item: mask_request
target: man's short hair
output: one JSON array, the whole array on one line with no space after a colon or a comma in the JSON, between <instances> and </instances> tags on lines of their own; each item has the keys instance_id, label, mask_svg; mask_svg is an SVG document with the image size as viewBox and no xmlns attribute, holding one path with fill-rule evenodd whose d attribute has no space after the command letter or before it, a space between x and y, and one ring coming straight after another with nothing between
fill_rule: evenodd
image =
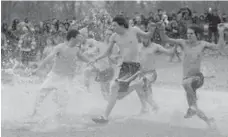
<instances>
[{"instance_id":1,"label":"man's short hair","mask_svg":"<svg viewBox=\"0 0 228 137\"><path fill-rule=\"evenodd\" d=\"M77 34L80 34L78 30L74 29L72 29L68 31L67 34L66 38L68 42L71 38L75 38L79 35Z\"/></svg>"},{"instance_id":2,"label":"man's short hair","mask_svg":"<svg viewBox=\"0 0 228 137\"><path fill-rule=\"evenodd\" d=\"M113 22L116 22L118 25L123 26L125 27L123 28L129 28L129 25L127 21L124 16L120 15L118 15L113 18Z\"/></svg>"},{"instance_id":3,"label":"man's short hair","mask_svg":"<svg viewBox=\"0 0 228 137\"><path fill-rule=\"evenodd\" d=\"M197 25L192 25L188 27L188 28L193 30L195 34L198 38L202 36L204 31L202 28Z\"/></svg>"}]
</instances>

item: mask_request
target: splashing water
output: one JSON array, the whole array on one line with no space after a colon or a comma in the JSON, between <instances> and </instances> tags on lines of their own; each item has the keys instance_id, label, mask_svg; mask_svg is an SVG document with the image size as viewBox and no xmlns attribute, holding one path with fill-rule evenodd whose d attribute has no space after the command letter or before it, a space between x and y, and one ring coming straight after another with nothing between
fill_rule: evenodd
<instances>
[{"instance_id":1,"label":"splashing water","mask_svg":"<svg viewBox=\"0 0 228 137\"><path fill-rule=\"evenodd\" d=\"M31 69L23 70L12 68L2 70L2 117L2 127L11 129L25 127L26 118L32 113L37 93L44 79L37 77L27 75L33 70ZM68 104L66 111L66 115L63 122L66 126L74 127L80 129L85 125L91 121L90 118L102 114L107 103L101 94L100 88L98 84L94 83L91 85L92 93L86 92L83 86L83 76L79 73L75 78L73 82L73 86L70 88L69 93L70 98L67 100ZM156 114L148 115L141 118L150 121L155 121L161 123L168 123L174 125L197 128L205 128L205 123L195 117L195 118L187 120L183 118L183 116L187 108L185 95L182 89L177 89L162 87L157 87L156 84L153 88L153 96L160 108L159 112ZM224 92L210 92L201 90L199 93L199 105L208 115L213 117L216 119L217 125L221 132L228 135L227 129L228 117L227 100L228 94ZM140 110L140 102L135 92L117 103L111 115L111 119L114 117L131 116L137 114ZM53 100L53 94L50 94L43 103L41 110L42 115L46 121L42 131L49 131L50 127L54 127L58 124L51 122L56 119L54 117L57 107Z\"/></svg>"},{"instance_id":2,"label":"splashing water","mask_svg":"<svg viewBox=\"0 0 228 137\"><path fill-rule=\"evenodd\" d=\"M15 69L16 62L13 67L8 69L2 70L2 82L3 80L2 87L2 118L3 128L6 124L8 128L12 128L20 122L21 125L23 125L22 123L26 121L26 119L31 114L33 110L36 97L40 87L43 81L42 79L36 76L29 76L32 70L33 69L25 69L24 71L19 69ZM93 90L94 89L93 93L87 93L83 85L83 79L82 75L77 75L73 81L73 85L69 90L69 95L70 97L68 101L67 99L68 105L66 110L67 116L73 115L74 118L81 121L81 117L89 114L94 115L98 115L106 103L103 98L100 92L100 88L99 88L98 84L94 84ZM52 92L44 101L40 111L43 117L52 117L49 120L53 118L56 112L57 106L53 101L54 96ZM78 121L73 121L76 123Z\"/></svg>"}]
</instances>

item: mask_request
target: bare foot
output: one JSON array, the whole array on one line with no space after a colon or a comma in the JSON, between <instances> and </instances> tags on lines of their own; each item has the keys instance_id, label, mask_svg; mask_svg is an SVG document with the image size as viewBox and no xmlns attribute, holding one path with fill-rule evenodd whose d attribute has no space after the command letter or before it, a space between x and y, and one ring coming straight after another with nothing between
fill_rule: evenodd
<instances>
[{"instance_id":1,"label":"bare foot","mask_svg":"<svg viewBox=\"0 0 228 137\"><path fill-rule=\"evenodd\" d=\"M157 113L159 109L160 108L156 105L154 105L154 107L152 109L153 112Z\"/></svg>"},{"instance_id":2,"label":"bare foot","mask_svg":"<svg viewBox=\"0 0 228 137\"><path fill-rule=\"evenodd\" d=\"M193 117L196 113L196 110L189 108L188 108L187 112L184 117L185 118L189 118Z\"/></svg>"},{"instance_id":3,"label":"bare foot","mask_svg":"<svg viewBox=\"0 0 228 137\"><path fill-rule=\"evenodd\" d=\"M141 116L139 115L144 115L149 113L149 110L147 109L141 109L140 113L137 115Z\"/></svg>"},{"instance_id":4,"label":"bare foot","mask_svg":"<svg viewBox=\"0 0 228 137\"><path fill-rule=\"evenodd\" d=\"M210 129L214 130L218 127L216 127L215 119L214 118L210 118L209 120L208 118L207 124L209 128Z\"/></svg>"},{"instance_id":5,"label":"bare foot","mask_svg":"<svg viewBox=\"0 0 228 137\"><path fill-rule=\"evenodd\" d=\"M41 116L37 114L33 114L29 116L28 116L25 121L25 123L37 123L41 120Z\"/></svg>"}]
</instances>

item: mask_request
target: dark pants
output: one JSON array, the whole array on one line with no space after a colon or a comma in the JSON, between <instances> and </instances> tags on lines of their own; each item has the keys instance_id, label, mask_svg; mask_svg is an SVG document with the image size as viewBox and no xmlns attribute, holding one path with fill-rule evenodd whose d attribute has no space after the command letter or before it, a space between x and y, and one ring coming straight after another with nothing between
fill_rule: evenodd
<instances>
[{"instance_id":1,"label":"dark pants","mask_svg":"<svg viewBox=\"0 0 228 137\"><path fill-rule=\"evenodd\" d=\"M22 51L22 53L21 60L24 65L28 65L30 57L31 52L29 51Z\"/></svg>"},{"instance_id":2,"label":"dark pants","mask_svg":"<svg viewBox=\"0 0 228 137\"><path fill-rule=\"evenodd\" d=\"M214 40L215 44L217 44L219 35L218 33L218 29L213 27L212 27L210 28L209 29L209 41L212 42L212 35L214 35Z\"/></svg>"}]
</instances>

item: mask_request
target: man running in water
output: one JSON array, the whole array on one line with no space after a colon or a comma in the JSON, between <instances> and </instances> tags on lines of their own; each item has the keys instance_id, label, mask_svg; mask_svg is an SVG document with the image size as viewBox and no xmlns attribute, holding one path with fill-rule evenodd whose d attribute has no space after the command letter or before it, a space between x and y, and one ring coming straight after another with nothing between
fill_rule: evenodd
<instances>
[{"instance_id":1,"label":"man running in water","mask_svg":"<svg viewBox=\"0 0 228 137\"><path fill-rule=\"evenodd\" d=\"M110 84L114 77L114 72L118 64L120 58L121 58L118 45L115 44L110 54L111 54L110 56L99 61L99 66L98 64L97 72L96 76L95 81L99 82L99 83L101 87L102 94L105 100L109 100L108 99L110 95ZM103 50L99 50L102 51L100 54L100 55L104 54L104 53L107 49L110 42L110 38L113 33L111 29L108 29L106 32L106 36L104 42L105 43L101 43L100 46ZM104 48L106 50L103 52Z\"/></svg>"},{"instance_id":2,"label":"man running in water","mask_svg":"<svg viewBox=\"0 0 228 137\"><path fill-rule=\"evenodd\" d=\"M147 33L142 31L138 28L129 27L128 23L123 16L117 16L113 19L113 23L112 25L115 32L111 37L109 46L110 45L107 51L105 54L95 59L96 60L90 63L93 63L97 61L110 55L111 52L115 43L119 46L120 50L120 54L122 57L122 65L116 70L115 75L115 80L110 87L111 93L106 110L104 115L98 118L94 118L93 121L97 123L103 123L108 122L108 117L116 103L117 99L121 99L125 97L125 96L129 94L128 89L130 84L137 76L140 71L140 64L138 60L138 54L139 52L137 35L138 35L145 38L149 38L151 37L153 32L149 32Z\"/></svg>"},{"instance_id":3,"label":"man running in water","mask_svg":"<svg viewBox=\"0 0 228 137\"><path fill-rule=\"evenodd\" d=\"M140 99L142 106L141 113L145 113L148 111L146 107L146 103L147 103L151 106L154 111L157 111L158 107L156 103L154 101L152 95L152 83L154 83L155 82L157 78L156 65L156 57L158 52L161 53L171 56L175 53L174 52L175 49L173 48L170 50L165 49L165 48L158 44L151 42L151 40L147 38L143 38L145 39L142 39L143 45L144 46L140 47L139 57L139 61L141 66L141 73L139 74L139 78L136 79L137 82L129 87L129 90L136 90L136 91L139 97L140 95ZM155 24L154 23L154 27L153 30L155 28ZM146 28L147 28L146 24L145 27Z\"/></svg>"},{"instance_id":4,"label":"man running in water","mask_svg":"<svg viewBox=\"0 0 228 137\"><path fill-rule=\"evenodd\" d=\"M40 89L35 103L35 107L33 112L32 117L37 116L38 110L41 104L48 95L53 91L54 91L58 98L57 98L56 102L58 105L58 111L57 116L62 116L62 113L65 112L66 104L67 106L68 92L69 84L74 77L75 73L75 70L78 64L78 61L89 62L89 60L80 53L80 48L79 48L81 40L81 35L80 37L79 31L72 29L73 30L69 30L66 37L67 41L58 45L53 49L52 53L49 54L39 66L33 73L34 74L35 74L48 62L54 59L54 64L51 71L49 73L47 78L43 84Z\"/></svg>"},{"instance_id":5,"label":"man running in water","mask_svg":"<svg viewBox=\"0 0 228 137\"><path fill-rule=\"evenodd\" d=\"M99 83L101 87L102 94L104 97L106 101L109 95L109 91L110 83L113 78L114 74L114 68L117 64L118 60L117 62L119 51L119 49L117 45L115 45L115 46L113 49L110 57L104 58L97 63L96 66L94 64L92 67L90 66L86 68L84 73L85 81L85 86L86 86L88 91L90 91L90 81L92 77L96 78L94 80ZM100 55L104 54L108 47L107 46L109 43L110 36L113 34L112 30L108 29L106 32L105 42L96 42L93 46L98 49Z\"/></svg>"},{"instance_id":6,"label":"man running in water","mask_svg":"<svg viewBox=\"0 0 228 137\"><path fill-rule=\"evenodd\" d=\"M88 39L88 29L86 28L84 28L80 30L80 33L83 37L82 43L83 47L83 53L87 58L92 59L93 59L99 55L101 51L100 50L102 49L97 46L101 43L93 39ZM84 71L83 73L84 75L84 86L86 87L87 91L87 92L91 92L90 89L91 81L92 77L95 77L97 72L97 68L94 66L87 66ZM81 66L83 66L82 64Z\"/></svg>"},{"instance_id":7,"label":"man running in water","mask_svg":"<svg viewBox=\"0 0 228 137\"><path fill-rule=\"evenodd\" d=\"M160 25L162 26L160 32L163 40L169 43L176 44L180 45L183 50L184 54L183 63L183 79L182 84L186 92L187 99L189 108L188 109L186 115L183 117L187 118L190 118L195 115L196 115L203 120L204 120L210 127L213 122L213 118L209 118L199 109L197 105L197 101L196 90L202 86L204 82L204 77L200 70L201 68L201 63L204 49L212 49L216 50L219 49L225 44L224 39L224 34L223 32L225 27L224 24L219 24L218 28L219 30L219 40L218 44L209 43L205 41L201 41L197 40L198 35L203 32L198 26L189 26L187 30L187 40L179 39L172 39L165 35L165 30L164 25Z\"/></svg>"}]
</instances>

